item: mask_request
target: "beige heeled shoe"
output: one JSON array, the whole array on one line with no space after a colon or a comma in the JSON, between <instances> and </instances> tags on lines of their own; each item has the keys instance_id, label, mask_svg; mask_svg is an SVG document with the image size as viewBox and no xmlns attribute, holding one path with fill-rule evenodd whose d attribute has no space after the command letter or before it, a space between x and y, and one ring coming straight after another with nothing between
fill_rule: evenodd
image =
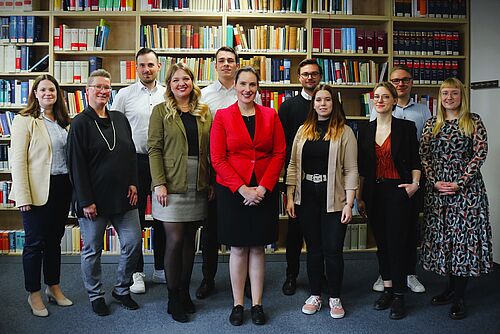
<instances>
[{"instance_id":1,"label":"beige heeled shoe","mask_svg":"<svg viewBox=\"0 0 500 334\"><path fill-rule=\"evenodd\" d=\"M47 287L45 291L47 297L49 301L50 302L55 303L59 306L65 307L74 305L73 304L73 302L67 298L66 297L62 299L56 299L54 295L53 295L48 287Z\"/></svg>"},{"instance_id":2,"label":"beige heeled shoe","mask_svg":"<svg viewBox=\"0 0 500 334\"><path fill-rule=\"evenodd\" d=\"M31 308L33 315L39 317L47 317L49 314L47 309L44 305L43 309L35 309L32 304L31 301L31 295L28 295L28 303Z\"/></svg>"}]
</instances>

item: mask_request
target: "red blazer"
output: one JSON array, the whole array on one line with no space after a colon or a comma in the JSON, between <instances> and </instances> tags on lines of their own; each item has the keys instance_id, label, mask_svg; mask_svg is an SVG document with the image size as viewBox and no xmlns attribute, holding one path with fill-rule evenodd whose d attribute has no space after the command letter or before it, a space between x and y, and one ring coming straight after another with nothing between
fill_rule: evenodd
<instances>
[{"instance_id":1,"label":"red blazer","mask_svg":"<svg viewBox=\"0 0 500 334\"><path fill-rule=\"evenodd\" d=\"M210 143L211 162L216 174L216 181L220 184L229 188L232 192L236 192L242 184L249 185L253 173L254 171L258 184L264 186L268 191L272 191L278 180L285 160L286 144L283 129L277 113L274 109L255 104L255 132L253 142L249 134L236 102L227 108L218 110L214 119L211 130Z\"/></svg>"}]
</instances>

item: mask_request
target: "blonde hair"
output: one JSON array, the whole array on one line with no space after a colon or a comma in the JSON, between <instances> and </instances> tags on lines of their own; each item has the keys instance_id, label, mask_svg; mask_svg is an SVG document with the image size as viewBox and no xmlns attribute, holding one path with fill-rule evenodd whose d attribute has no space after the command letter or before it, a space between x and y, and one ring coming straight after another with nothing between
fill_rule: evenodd
<instances>
[{"instance_id":1,"label":"blonde hair","mask_svg":"<svg viewBox=\"0 0 500 334\"><path fill-rule=\"evenodd\" d=\"M189 113L200 118L203 123L207 120L207 115L210 111L208 105L200 102L201 96L201 91L194 81L194 75L191 69L185 64L179 62L170 66L166 74L166 82L165 103L167 112L165 118L172 120L178 116L181 111L178 106L177 101L171 89L170 84L173 76L178 70L182 70L191 78L193 87L189 97Z\"/></svg>"},{"instance_id":2,"label":"blonde hair","mask_svg":"<svg viewBox=\"0 0 500 334\"><path fill-rule=\"evenodd\" d=\"M307 117L301 130L299 136L307 140L314 141L320 140L320 134L316 131L317 127L318 117L314 105L315 97L319 91L327 91L331 95L332 103L332 111L327 131L324 136L323 140L327 141L332 140L337 140L344 133L345 115L342 106L334 92L332 87L328 85L320 85L313 92L311 104Z\"/></svg>"},{"instance_id":3,"label":"blonde hair","mask_svg":"<svg viewBox=\"0 0 500 334\"><path fill-rule=\"evenodd\" d=\"M469 137L473 134L474 130L474 123L472 119L468 103L468 100L464 85L462 83L459 79L453 77L445 80L441 85L439 91L437 113L436 121L432 133L433 135L437 135L440 131L444 124L446 118L445 115L445 110L442 104L442 100L441 93L443 89L448 88L456 88L460 90L461 96L461 101L459 109L458 122L459 128L465 136Z\"/></svg>"}]
</instances>

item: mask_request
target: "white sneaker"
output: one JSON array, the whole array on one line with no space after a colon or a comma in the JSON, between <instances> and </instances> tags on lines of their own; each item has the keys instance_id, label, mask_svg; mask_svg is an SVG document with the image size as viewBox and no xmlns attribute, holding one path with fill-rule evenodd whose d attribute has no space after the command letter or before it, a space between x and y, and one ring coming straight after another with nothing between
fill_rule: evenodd
<instances>
[{"instance_id":1,"label":"white sneaker","mask_svg":"<svg viewBox=\"0 0 500 334\"><path fill-rule=\"evenodd\" d=\"M337 319L343 318L345 315L345 311L341 303L340 298L329 298L330 314L331 317Z\"/></svg>"},{"instance_id":2,"label":"white sneaker","mask_svg":"<svg viewBox=\"0 0 500 334\"><path fill-rule=\"evenodd\" d=\"M309 315L313 314L317 312L321 309L322 303L321 296L311 295L305 302L305 303L302 308L302 312L305 314L309 314Z\"/></svg>"},{"instance_id":3,"label":"white sneaker","mask_svg":"<svg viewBox=\"0 0 500 334\"><path fill-rule=\"evenodd\" d=\"M133 283L130 287L130 292L134 293L135 294L141 294L146 292L144 280L145 276L146 275L142 272L137 272L133 274Z\"/></svg>"},{"instance_id":4,"label":"white sneaker","mask_svg":"<svg viewBox=\"0 0 500 334\"><path fill-rule=\"evenodd\" d=\"M426 291L425 288L422 283L418 280L416 275L408 275L407 278L407 285L410 289L412 292L421 293L425 292Z\"/></svg>"},{"instance_id":5,"label":"white sneaker","mask_svg":"<svg viewBox=\"0 0 500 334\"><path fill-rule=\"evenodd\" d=\"M155 283L160 284L166 284L166 281L165 274L164 270L154 270L152 277L152 281Z\"/></svg>"},{"instance_id":6,"label":"white sneaker","mask_svg":"<svg viewBox=\"0 0 500 334\"><path fill-rule=\"evenodd\" d=\"M379 292L383 292L384 290L384 284L381 276L379 275L377 280L376 281L373 285L372 289L375 291Z\"/></svg>"}]
</instances>

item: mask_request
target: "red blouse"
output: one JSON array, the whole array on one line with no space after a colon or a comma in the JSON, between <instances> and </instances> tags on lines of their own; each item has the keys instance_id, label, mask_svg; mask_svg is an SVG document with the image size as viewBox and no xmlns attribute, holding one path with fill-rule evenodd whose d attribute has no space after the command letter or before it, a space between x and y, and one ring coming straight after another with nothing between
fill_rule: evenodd
<instances>
[{"instance_id":1,"label":"red blouse","mask_svg":"<svg viewBox=\"0 0 500 334\"><path fill-rule=\"evenodd\" d=\"M400 177L398 172L395 167L394 162L391 155L391 135L389 135L381 146L380 146L375 142L376 162L376 178L393 179L399 179Z\"/></svg>"}]
</instances>

